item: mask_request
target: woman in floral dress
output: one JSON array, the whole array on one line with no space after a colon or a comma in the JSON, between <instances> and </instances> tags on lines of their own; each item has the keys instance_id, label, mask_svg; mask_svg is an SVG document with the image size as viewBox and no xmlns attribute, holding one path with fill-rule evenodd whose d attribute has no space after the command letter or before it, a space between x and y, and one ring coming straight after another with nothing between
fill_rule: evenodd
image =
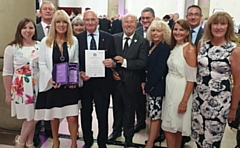
<instances>
[{"instance_id":1,"label":"woman in floral dress","mask_svg":"<svg viewBox=\"0 0 240 148\"><path fill-rule=\"evenodd\" d=\"M22 125L20 137L18 134L15 139L15 143L17 148L23 148L25 144L29 148L35 147L33 145L33 139L35 128L34 113L35 101L38 90L38 84L37 86L38 78L38 55L39 43L35 40L37 40L37 36L35 23L30 19L25 18L19 22L15 36L15 38L6 48L4 53L4 57L3 78L6 96L5 101L7 104L11 104L11 116L17 116L17 119L25 119Z\"/></svg>"},{"instance_id":2,"label":"woman in floral dress","mask_svg":"<svg viewBox=\"0 0 240 148\"><path fill-rule=\"evenodd\" d=\"M196 142L199 148L201 147L206 148L220 148L221 142L224 132L227 119L232 122L235 118L240 94L240 48L236 47L236 44L232 42L235 38L233 23L231 16L225 12L217 12L212 15L209 19L205 27L203 39L199 44L198 49L198 63L197 84L195 89L193 105L192 110L192 137ZM232 90L230 77L232 74L235 84Z\"/></svg>"}]
</instances>

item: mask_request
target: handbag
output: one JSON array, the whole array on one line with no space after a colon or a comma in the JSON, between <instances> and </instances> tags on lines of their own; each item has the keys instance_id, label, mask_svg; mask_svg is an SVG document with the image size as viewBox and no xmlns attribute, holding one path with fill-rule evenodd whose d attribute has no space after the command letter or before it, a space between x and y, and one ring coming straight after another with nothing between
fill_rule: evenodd
<instances>
[{"instance_id":1,"label":"handbag","mask_svg":"<svg viewBox=\"0 0 240 148\"><path fill-rule=\"evenodd\" d=\"M236 116L235 120L230 122L231 121L228 121L228 125L232 128L238 129L240 122L240 104L238 104L238 107L236 111Z\"/></svg>"}]
</instances>

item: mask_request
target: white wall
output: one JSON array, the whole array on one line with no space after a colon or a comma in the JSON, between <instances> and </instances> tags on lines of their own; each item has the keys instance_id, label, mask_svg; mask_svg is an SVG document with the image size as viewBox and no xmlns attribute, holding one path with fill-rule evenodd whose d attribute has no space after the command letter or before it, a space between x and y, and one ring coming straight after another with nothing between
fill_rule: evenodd
<instances>
[{"instance_id":1,"label":"white wall","mask_svg":"<svg viewBox=\"0 0 240 148\"><path fill-rule=\"evenodd\" d=\"M82 8L82 12L84 12L84 9L87 7L91 8L93 10L99 15L105 15L103 14L107 15L108 13L108 0L58 0L58 6L61 7L80 7Z\"/></svg>"},{"instance_id":2,"label":"white wall","mask_svg":"<svg viewBox=\"0 0 240 148\"><path fill-rule=\"evenodd\" d=\"M180 18L184 18L185 6L185 0L148 0L125 0L125 5L127 10L132 13L138 16L138 18L141 14L142 9L143 9L146 7L151 7L154 9L155 13L156 16L161 18L167 14L179 13L180 17Z\"/></svg>"},{"instance_id":3,"label":"white wall","mask_svg":"<svg viewBox=\"0 0 240 148\"><path fill-rule=\"evenodd\" d=\"M240 10L239 12L240 4L240 0L211 0L210 2L210 6L209 15L211 15L213 11L214 8L217 8L224 9L224 11L229 13L233 18L234 16L234 18L238 25L239 23L240 25L240 12L239 14Z\"/></svg>"}]
</instances>

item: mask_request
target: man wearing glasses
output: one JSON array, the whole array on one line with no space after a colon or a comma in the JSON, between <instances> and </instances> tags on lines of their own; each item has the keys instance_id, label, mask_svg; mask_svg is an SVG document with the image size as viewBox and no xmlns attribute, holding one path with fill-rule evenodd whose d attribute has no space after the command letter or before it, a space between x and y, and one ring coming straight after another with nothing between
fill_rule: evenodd
<instances>
[{"instance_id":1,"label":"man wearing glasses","mask_svg":"<svg viewBox=\"0 0 240 148\"><path fill-rule=\"evenodd\" d=\"M197 5L192 5L188 7L187 12L186 19L189 24L191 29L190 31L190 35L192 43L193 43L197 48L199 40L201 39L204 31L202 27L201 26L202 12L201 8ZM181 148L184 148L185 143L189 142L190 141L190 137L184 136L182 138Z\"/></svg>"},{"instance_id":2,"label":"man wearing glasses","mask_svg":"<svg viewBox=\"0 0 240 148\"><path fill-rule=\"evenodd\" d=\"M190 32L191 34L190 33L191 39L193 44L197 47L198 43L202 36L204 30L202 28L200 24L201 22L202 16L202 12L201 8L197 5L192 5L188 7L187 12L186 19L188 22L191 28Z\"/></svg>"}]
</instances>

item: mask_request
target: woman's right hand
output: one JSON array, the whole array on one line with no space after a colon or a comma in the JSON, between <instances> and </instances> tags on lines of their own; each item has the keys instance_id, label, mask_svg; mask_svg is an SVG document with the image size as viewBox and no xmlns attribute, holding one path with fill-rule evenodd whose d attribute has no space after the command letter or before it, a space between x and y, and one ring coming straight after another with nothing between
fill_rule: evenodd
<instances>
[{"instance_id":1,"label":"woman's right hand","mask_svg":"<svg viewBox=\"0 0 240 148\"><path fill-rule=\"evenodd\" d=\"M10 105L12 100L13 100L11 96L12 95L6 95L5 102Z\"/></svg>"},{"instance_id":2,"label":"woman's right hand","mask_svg":"<svg viewBox=\"0 0 240 148\"><path fill-rule=\"evenodd\" d=\"M61 86L61 84L56 84L55 81L52 80L52 78L49 80L51 84L52 84L55 89L62 87Z\"/></svg>"}]
</instances>

